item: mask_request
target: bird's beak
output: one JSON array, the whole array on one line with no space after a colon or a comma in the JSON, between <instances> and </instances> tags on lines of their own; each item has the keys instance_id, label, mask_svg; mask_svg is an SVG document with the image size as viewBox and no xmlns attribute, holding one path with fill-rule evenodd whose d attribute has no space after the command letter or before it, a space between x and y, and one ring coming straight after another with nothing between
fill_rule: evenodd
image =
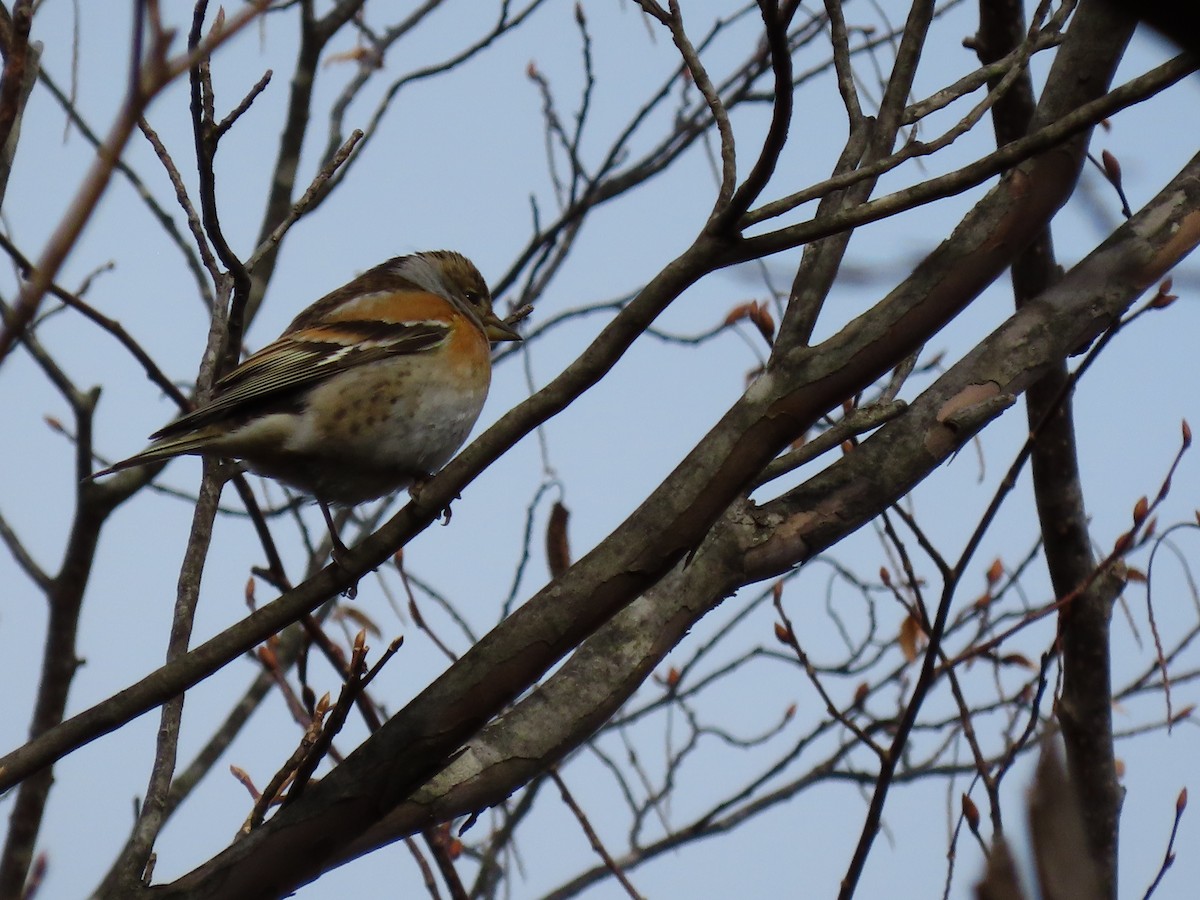
<instances>
[{"instance_id":1,"label":"bird's beak","mask_svg":"<svg viewBox=\"0 0 1200 900\"><path fill-rule=\"evenodd\" d=\"M523 341L521 335L511 326L492 313L485 318L482 324L484 332L490 342L511 341Z\"/></svg>"}]
</instances>

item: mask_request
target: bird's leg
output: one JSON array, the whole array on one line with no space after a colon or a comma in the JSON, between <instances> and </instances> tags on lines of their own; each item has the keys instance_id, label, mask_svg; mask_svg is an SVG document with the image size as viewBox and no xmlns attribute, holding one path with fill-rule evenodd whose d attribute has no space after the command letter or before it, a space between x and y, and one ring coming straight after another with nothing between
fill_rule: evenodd
<instances>
[{"instance_id":1,"label":"bird's leg","mask_svg":"<svg viewBox=\"0 0 1200 900\"><path fill-rule=\"evenodd\" d=\"M331 555L333 562L345 571L349 571L345 562L345 557L350 552L340 538L329 507L323 500L318 499L318 503L326 523L331 539L332 548ZM357 591L357 585L353 584L344 593L350 600L355 598Z\"/></svg>"}]
</instances>

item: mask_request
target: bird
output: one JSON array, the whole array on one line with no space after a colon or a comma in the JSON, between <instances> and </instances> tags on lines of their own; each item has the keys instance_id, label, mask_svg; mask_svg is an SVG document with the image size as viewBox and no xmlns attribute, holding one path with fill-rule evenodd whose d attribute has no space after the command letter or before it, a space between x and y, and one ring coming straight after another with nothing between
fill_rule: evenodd
<instances>
[{"instance_id":1,"label":"bird","mask_svg":"<svg viewBox=\"0 0 1200 900\"><path fill-rule=\"evenodd\" d=\"M464 443L482 410L491 379L491 342L521 341L519 332L495 313L486 281L471 261L458 252L436 249L393 258L365 272L302 310L277 339L254 353L217 381L209 398L150 436L151 443L142 451L92 474L94 478L188 454L239 461L248 469L286 484L316 499L331 533L335 562L347 552L334 524L329 505L351 506L420 485L445 464Z\"/></svg>"}]
</instances>

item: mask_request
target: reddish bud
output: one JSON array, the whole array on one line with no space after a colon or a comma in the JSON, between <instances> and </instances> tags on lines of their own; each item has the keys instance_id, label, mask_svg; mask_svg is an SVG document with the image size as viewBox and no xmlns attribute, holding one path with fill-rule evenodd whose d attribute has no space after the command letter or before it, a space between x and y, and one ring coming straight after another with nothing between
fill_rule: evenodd
<instances>
[{"instance_id":1,"label":"reddish bud","mask_svg":"<svg viewBox=\"0 0 1200 900\"><path fill-rule=\"evenodd\" d=\"M1119 162L1113 154L1106 150L1103 150L1101 156L1102 164L1105 172L1110 181L1116 186L1120 188L1122 177L1121 168Z\"/></svg>"},{"instance_id":2,"label":"reddish bud","mask_svg":"<svg viewBox=\"0 0 1200 900\"><path fill-rule=\"evenodd\" d=\"M790 721L794 717L797 710L797 707L795 703L791 703L785 710L784 715L784 721Z\"/></svg>"},{"instance_id":3,"label":"reddish bud","mask_svg":"<svg viewBox=\"0 0 1200 900\"><path fill-rule=\"evenodd\" d=\"M989 586L993 586L999 582L1003 576L1004 572L1004 567L1001 560L997 557L993 562L987 571L986 576L987 582Z\"/></svg>"},{"instance_id":4,"label":"reddish bud","mask_svg":"<svg viewBox=\"0 0 1200 900\"><path fill-rule=\"evenodd\" d=\"M978 833L980 822L980 814L976 805L967 794L963 793L961 799L962 812L972 833Z\"/></svg>"},{"instance_id":5,"label":"reddish bud","mask_svg":"<svg viewBox=\"0 0 1200 900\"><path fill-rule=\"evenodd\" d=\"M254 785L250 777L247 772L239 767L231 764L229 768L232 775L245 787L255 801L260 797L260 793Z\"/></svg>"},{"instance_id":6,"label":"reddish bud","mask_svg":"<svg viewBox=\"0 0 1200 900\"><path fill-rule=\"evenodd\" d=\"M880 567L880 580L885 587L890 587L892 583L889 570L885 567Z\"/></svg>"},{"instance_id":7,"label":"reddish bud","mask_svg":"<svg viewBox=\"0 0 1200 900\"><path fill-rule=\"evenodd\" d=\"M1171 305L1179 297L1171 292L1173 281L1171 278L1166 278L1159 286L1155 295L1148 304L1148 307L1152 309L1162 309Z\"/></svg>"},{"instance_id":8,"label":"reddish bud","mask_svg":"<svg viewBox=\"0 0 1200 900\"><path fill-rule=\"evenodd\" d=\"M671 666L668 671L665 681L668 688L674 689L679 683L681 676L680 672L675 666Z\"/></svg>"},{"instance_id":9,"label":"reddish bud","mask_svg":"<svg viewBox=\"0 0 1200 900\"><path fill-rule=\"evenodd\" d=\"M332 700L329 692L325 692L319 699L316 704L313 715L314 719L319 720L323 719L329 711L332 705Z\"/></svg>"},{"instance_id":10,"label":"reddish bud","mask_svg":"<svg viewBox=\"0 0 1200 900\"><path fill-rule=\"evenodd\" d=\"M274 651L270 646L263 644L258 647L256 651L258 657L261 663L268 669L273 670L278 669L278 660Z\"/></svg>"},{"instance_id":11,"label":"reddish bud","mask_svg":"<svg viewBox=\"0 0 1200 900\"><path fill-rule=\"evenodd\" d=\"M776 622L774 625L774 633L776 638L779 642L790 646L794 640L794 636L791 629L782 623Z\"/></svg>"},{"instance_id":12,"label":"reddish bud","mask_svg":"<svg viewBox=\"0 0 1200 900\"><path fill-rule=\"evenodd\" d=\"M1183 787L1178 794L1176 802L1176 814L1179 815L1186 809L1188 798L1188 792L1186 787Z\"/></svg>"},{"instance_id":13,"label":"reddish bud","mask_svg":"<svg viewBox=\"0 0 1200 900\"><path fill-rule=\"evenodd\" d=\"M1181 429L1183 445L1183 448L1186 449L1190 447L1192 440L1192 433L1189 425L1186 419L1181 420Z\"/></svg>"},{"instance_id":14,"label":"reddish bud","mask_svg":"<svg viewBox=\"0 0 1200 900\"><path fill-rule=\"evenodd\" d=\"M556 501L552 508L547 526L546 540L548 565L552 578L558 578L571 566L571 555L569 546L567 529L569 517L569 510L560 502Z\"/></svg>"},{"instance_id":15,"label":"reddish bud","mask_svg":"<svg viewBox=\"0 0 1200 900\"><path fill-rule=\"evenodd\" d=\"M864 681L859 683L855 690L853 704L855 708L861 708L865 702L870 692L870 687L868 682Z\"/></svg>"},{"instance_id":16,"label":"reddish bud","mask_svg":"<svg viewBox=\"0 0 1200 900\"><path fill-rule=\"evenodd\" d=\"M1135 525L1140 525L1145 519L1148 513L1149 507L1148 498L1143 495L1135 504L1133 511L1133 521Z\"/></svg>"},{"instance_id":17,"label":"reddish bud","mask_svg":"<svg viewBox=\"0 0 1200 900\"><path fill-rule=\"evenodd\" d=\"M1131 532L1126 532L1119 537L1114 544L1113 553L1114 556L1120 556L1129 551L1133 543L1133 537Z\"/></svg>"}]
</instances>

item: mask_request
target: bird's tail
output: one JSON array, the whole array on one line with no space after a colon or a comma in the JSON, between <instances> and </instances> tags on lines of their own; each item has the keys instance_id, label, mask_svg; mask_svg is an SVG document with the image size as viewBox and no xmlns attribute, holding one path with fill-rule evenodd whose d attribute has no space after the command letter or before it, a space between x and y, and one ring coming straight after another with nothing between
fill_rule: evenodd
<instances>
[{"instance_id":1,"label":"bird's tail","mask_svg":"<svg viewBox=\"0 0 1200 900\"><path fill-rule=\"evenodd\" d=\"M124 460L115 463L88 476L88 480L100 478L120 471L170 459L178 456L201 452L212 444L214 435L205 431L185 433L176 437L161 439L156 441L144 450Z\"/></svg>"}]
</instances>

